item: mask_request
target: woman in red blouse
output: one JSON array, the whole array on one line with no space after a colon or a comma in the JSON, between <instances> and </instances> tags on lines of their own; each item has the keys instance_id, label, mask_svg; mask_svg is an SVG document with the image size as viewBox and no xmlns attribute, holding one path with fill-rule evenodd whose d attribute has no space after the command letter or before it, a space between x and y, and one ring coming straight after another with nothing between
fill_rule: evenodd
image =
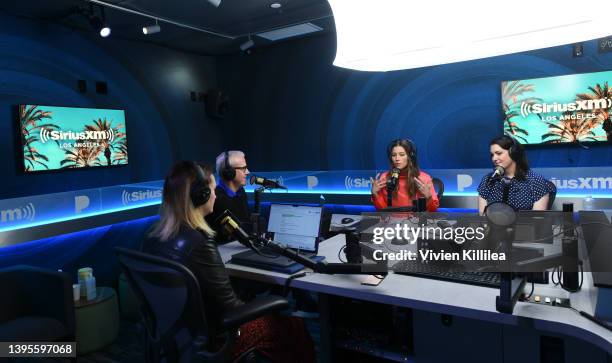
<instances>
[{"instance_id":1,"label":"woman in red blouse","mask_svg":"<svg viewBox=\"0 0 612 363\"><path fill-rule=\"evenodd\" d=\"M387 149L387 153L390 163L391 170L395 168L400 170L397 186L395 188L392 195L392 207L409 207L413 205L413 199L426 198L426 209L430 212L435 212L439 206L439 201L433 186L431 178L428 174L419 169L416 154L416 148L410 140L406 139L399 139L391 142ZM372 187L371 189L373 205L379 210L388 207L387 202L387 182L390 172L384 172L377 181L371 178Z\"/></svg>"}]
</instances>

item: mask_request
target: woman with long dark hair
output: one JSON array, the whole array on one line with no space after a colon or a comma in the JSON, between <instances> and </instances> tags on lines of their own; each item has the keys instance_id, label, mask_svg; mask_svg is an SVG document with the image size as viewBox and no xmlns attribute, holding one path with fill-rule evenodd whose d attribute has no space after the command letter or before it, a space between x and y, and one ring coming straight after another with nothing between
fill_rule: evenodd
<instances>
[{"instance_id":1,"label":"woman with long dark hair","mask_svg":"<svg viewBox=\"0 0 612 363\"><path fill-rule=\"evenodd\" d=\"M215 191L216 183L210 167L187 161L183 161L174 165L164 182L160 219L150 232L143 245L143 251L180 262L186 266L193 272L201 287L207 321L220 327L220 318L225 312L230 311L243 304L235 294L216 243L213 238L215 234L204 218L212 212L216 197ZM248 322L240 327L240 335L236 343L235 357L254 347L264 356L272 362L315 362L314 347L302 321L298 319L273 314Z\"/></svg>"},{"instance_id":2,"label":"woman with long dark hair","mask_svg":"<svg viewBox=\"0 0 612 363\"><path fill-rule=\"evenodd\" d=\"M435 212L439 206L439 200L436 193L430 176L426 173L420 170L418 165L416 148L412 141L405 139L398 139L391 142L387 148L387 154L390 164L391 170L382 174L378 180L371 179L372 187L371 186L372 202L377 209L383 209L388 207L388 198L387 183L394 168L399 170L397 184L392 192L392 207L408 207L413 206L413 199L426 198L426 211Z\"/></svg>"},{"instance_id":3,"label":"woman with long dark hair","mask_svg":"<svg viewBox=\"0 0 612 363\"><path fill-rule=\"evenodd\" d=\"M547 210L550 193L557 193L553 183L548 183L543 176L532 171L529 166L524 147L510 136L504 135L490 141L490 151L491 159L495 167L501 167L504 172L497 175L489 174L484 176L478 188L479 197L478 202L480 215L484 213L486 206L495 202L505 202L517 210Z\"/></svg>"}]
</instances>

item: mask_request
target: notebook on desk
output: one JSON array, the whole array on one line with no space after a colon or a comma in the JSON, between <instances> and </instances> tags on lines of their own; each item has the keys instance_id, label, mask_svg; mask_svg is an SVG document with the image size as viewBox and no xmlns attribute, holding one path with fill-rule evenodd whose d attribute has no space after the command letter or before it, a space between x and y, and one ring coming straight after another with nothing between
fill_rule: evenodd
<instances>
[{"instance_id":1,"label":"notebook on desk","mask_svg":"<svg viewBox=\"0 0 612 363\"><path fill-rule=\"evenodd\" d=\"M272 237L273 242L294 250L304 257L313 258L317 254L322 214L322 206L316 206L278 204L271 204L267 231ZM292 273L304 267L292 260L268 249L264 249L261 255L253 251L246 251L232 255L231 263L283 272ZM294 267L299 269L294 271Z\"/></svg>"}]
</instances>

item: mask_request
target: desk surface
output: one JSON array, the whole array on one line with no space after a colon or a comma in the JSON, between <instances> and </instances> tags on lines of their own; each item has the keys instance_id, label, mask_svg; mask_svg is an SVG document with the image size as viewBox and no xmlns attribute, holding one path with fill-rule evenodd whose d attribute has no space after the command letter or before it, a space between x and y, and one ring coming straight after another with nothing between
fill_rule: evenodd
<instances>
[{"instance_id":1,"label":"desk surface","mask_svg":"<svg viewBox=\"0 0 612 363\"><path fill-rule=\"evenodd\" d=\"M517 302L513 315L496 312L494 299L499 293L498 289L477 286L396 274L390 272L378 287L361 285L365 275L329 275L310 273L293 281L290 286L315 292L404 307L512 325L517 325L526 319L530 319L535 329L573 336L591 342L612 354L612 332L584 318L569 308L556 307L523 302ZM232 254L242 251L246 249L236 241L219 247L219 249L231 276L282 285L289 275L275 272L228 263ZM571 303L574 308L593 314L598 290L593 284L591 273L585 273L581 291L571 294L554 285L536 285L534 294L571 298ZM325 256L328 262L338 262L338 251L344 244L344 235L338 235L320 243L319 254ZM530 289L530 283L526 288Z\"/></svg>"}]
</instances>

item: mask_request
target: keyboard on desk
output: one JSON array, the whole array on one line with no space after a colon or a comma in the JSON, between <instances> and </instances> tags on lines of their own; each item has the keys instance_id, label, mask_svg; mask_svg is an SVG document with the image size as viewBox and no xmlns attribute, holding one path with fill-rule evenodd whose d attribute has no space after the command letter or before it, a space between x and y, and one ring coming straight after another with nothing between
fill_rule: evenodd
<instances>
[{"instance_id":1,"label":"keyboard on desk","mask_svg":"<svg viewBox=\"0 0 612 363\"><path fill-rule=\"evenodd\" d=\"M500 274L493 272L476 272L454 271L444 267L438 266L434 264L426 264L416 261L403 261L395 264L392 268L395 273L415 276L448 281L453 282L469 284L487 287L499 288L500 284Z\"/></svg>"}]
</instances>

